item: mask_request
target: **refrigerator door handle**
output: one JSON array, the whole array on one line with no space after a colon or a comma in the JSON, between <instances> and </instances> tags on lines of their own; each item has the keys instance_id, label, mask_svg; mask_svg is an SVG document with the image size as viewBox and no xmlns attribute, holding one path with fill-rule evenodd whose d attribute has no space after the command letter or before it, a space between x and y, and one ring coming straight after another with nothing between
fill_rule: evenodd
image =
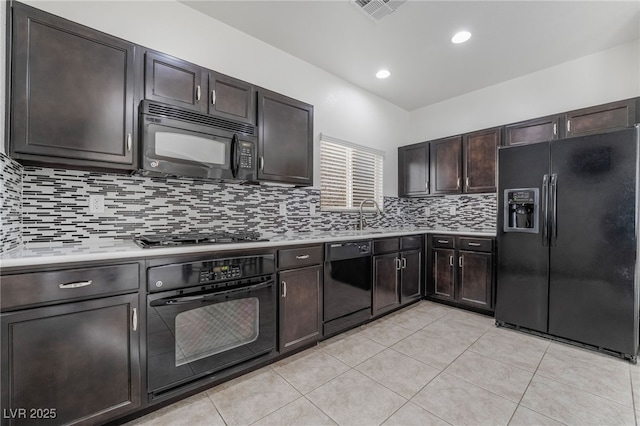
<instances>
[{"instance_id":1,"label":"refrigerator door handle","mask_svg":"<svg viewBox=\"0 0 640 426\"><path fill-rule=\"evenodd\" d=\"M542 242L543 246L548 246L549 242L549 191L549 175L545 174L543 177L542 190L541 211L543 219L542 230Z\"/></svg>"},{"instance_id":2,"label":"refrigerator door handle","mask_svg":"<svg viewBox=\"0 0 640 426\"><path fill-rule=\"evenodd\" d=\"M557 242L557 178L558 178L556 174L552 174L550 181L550 205L551 209L550 238L550 246L556 246Z\"/></svg>"}]
</instances>

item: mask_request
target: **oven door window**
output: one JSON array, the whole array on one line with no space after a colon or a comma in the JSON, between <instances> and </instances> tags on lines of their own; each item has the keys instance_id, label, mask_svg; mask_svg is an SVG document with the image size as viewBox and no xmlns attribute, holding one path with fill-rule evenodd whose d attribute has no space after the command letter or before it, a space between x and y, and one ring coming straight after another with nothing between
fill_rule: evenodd
<instances>
[{"instance_id":1,"label":"oven door window","mask_svg":"<svg viewBox=\"0 0 640 426\"><path fill-rule=\"evenodd\" d=\"M177 129L166 126L150 125L148 130L153 136L154 153L157 157L216 165L225 168L229 168L230 160L231 139L208 134L188 131L184 129Z\"/></svg>"},{"instance_id":2,"label":"oven door window","mask_svg":"<svg viewBox=\"0 0 640 426\"><path fill-rule=\"evenodd\" d=\"M205 358L243 346L257 340L259 335L259 300L254 297L238 299L194 309L178 314L175 319L175 367Z\"/></svg>"}]
</instances>

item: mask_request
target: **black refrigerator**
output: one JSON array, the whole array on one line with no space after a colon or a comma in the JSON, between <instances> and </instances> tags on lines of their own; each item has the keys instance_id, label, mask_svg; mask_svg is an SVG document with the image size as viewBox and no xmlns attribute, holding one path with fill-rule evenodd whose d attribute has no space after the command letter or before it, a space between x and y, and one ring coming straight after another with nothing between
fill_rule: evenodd
<instances>
[{"instance_id":1,"label":"black refrigerator","mask_svg":"<svg viewBox=\"0 0 640 426\"><path fill-rule=\"evenodd\" d=\"M497 237L498 245L497 284L495 318L498 324L521 327L616 353L635 361L638 350L639 320L638 267L638 187L639 129L634 127L618 131L499 149Z\"/></svg>"}]
</instances>

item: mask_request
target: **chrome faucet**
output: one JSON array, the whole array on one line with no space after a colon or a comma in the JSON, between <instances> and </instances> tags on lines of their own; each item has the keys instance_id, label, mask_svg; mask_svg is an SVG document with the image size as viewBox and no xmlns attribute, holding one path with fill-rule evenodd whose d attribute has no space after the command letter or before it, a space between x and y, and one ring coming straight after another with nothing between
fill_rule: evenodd
<instances>
[{"instance_id":1,"label":"chrome faucet","mask_svg":"<svg viewBox=\"0 0 640 426\"><path fill-rule=\"evenodd\" d=\"M363 206L365 202L372 202L375 206L377 210L377 214L381 214L382 212L378 204L374 199L368 198L361 201L359 208L360 213L359 230L363 230L367 225L366 219L364 218L363 213Z\"/></svg>"}]
</instances>

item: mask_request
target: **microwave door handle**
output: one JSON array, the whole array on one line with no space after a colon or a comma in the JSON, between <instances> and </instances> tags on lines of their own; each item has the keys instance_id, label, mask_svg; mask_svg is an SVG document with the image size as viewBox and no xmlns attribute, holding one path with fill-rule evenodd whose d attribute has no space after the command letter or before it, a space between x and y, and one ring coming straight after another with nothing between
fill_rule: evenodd
<instances>
[{"instance_id":1,"label":"microwave door handle","mask_svg":"<svg viewBox=\"0 0 640 426\"><path fill-rule=\"evenodd\" d=\"M233 178L237 177L239 169L240 158L239 157L239 148L238 146L239 142L237 134L234 134L232 138L231 147L231 168Z\"/></svg>"}]
</instances>

